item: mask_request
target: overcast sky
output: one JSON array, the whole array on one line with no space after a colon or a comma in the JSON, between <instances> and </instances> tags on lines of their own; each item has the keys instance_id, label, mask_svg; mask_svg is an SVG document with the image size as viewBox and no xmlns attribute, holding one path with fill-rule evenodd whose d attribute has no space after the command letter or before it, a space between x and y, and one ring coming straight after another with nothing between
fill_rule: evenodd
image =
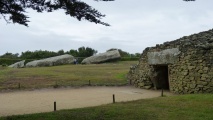
<instances>
[{"instance_id":1,"label":"overcast sky","mask_svg":"<svg viewBox=\"0 0 213 120\"><path fill-rule=\"evenodd\" d=\"M76 49L82 46L91 47L101 53L111 48L118 48L131 53L141 52L147 47L154 46L157 44L161 44L167 41L175 40L183 36L186 36L195 33L208 30L213 28L213 0L196 0L196 2L185 2L181 0L116 0L113 2L96 2L92 0L82 0L100 11L102 13L107 15L102 21L109 23L110 27L99 25L85 21L79 21L64 14L64 11L58 11L51 13L36 13L35 11L29 10L27 14L30 16L30 22L28 27L16 24L7 24L1 17L0 22L0 55L1 55L7 52L18 53L29 50L31 51L40 50L58 51L62 49L66 51L72 49Z\"/></svg>"}]
</instances>

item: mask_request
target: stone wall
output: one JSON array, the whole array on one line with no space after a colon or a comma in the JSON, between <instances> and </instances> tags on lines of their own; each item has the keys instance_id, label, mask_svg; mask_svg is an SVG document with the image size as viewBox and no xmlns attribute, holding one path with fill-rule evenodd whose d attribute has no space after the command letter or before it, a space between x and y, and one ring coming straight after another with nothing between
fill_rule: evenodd
<instances>
[{"instance_id":1,"label":"stone wall","mask_svg":"<svg viewBox=\"0 0 213 120\"><path fill-rule=\"evenodd\" d=\"M148 53L153 52L160 52L171 49L177 48L181 52L177 56L177 60L173 63L163 64L168 66L168 71L169 85L170 91L181 94L188 93L213 93L213 36L213 30L207 31L192 35L183 37L177 40L161 44L154 47L149 47L144 50L139 61L138 65L131 67L129 72L128 77L132 84L133 84L137 87L148 89L155 87L152 80L151 80L154 76L152 71L155 69L155 65L148 63Z\"/></svg>"}]
</instances>

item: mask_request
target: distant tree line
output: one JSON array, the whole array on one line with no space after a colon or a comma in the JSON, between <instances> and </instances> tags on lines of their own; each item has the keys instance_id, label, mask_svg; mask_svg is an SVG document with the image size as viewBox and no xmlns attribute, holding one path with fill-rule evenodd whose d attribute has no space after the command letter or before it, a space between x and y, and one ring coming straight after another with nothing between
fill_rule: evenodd
<instances>
[{"instance_id":1,"label":"distant tree line","mask_svg":"<svg viewBox=\"0 0 213 120\"><path fill-rule=\"evenodd\" d=\"M20 56L19 55L18 53L14 54L12 53L8 53L8 52L0 56L0 58L4 58L15 59L19 58L20 59L41 59L57 56L67 54L69 54L75 57L88 57L93 55L97 53L97 50L95 50L89 47L81 47L76 50L72 49L69 51L60 50L57 52L45 50L28 51L22 52Z\"/></svg>"},{"instance_id":2,"label":"distant tree line","mask_svg":"<svg viewBox=\"0 0 213 120\"><path fill-rule=\"evenodd\" d=\"M0 56L0 65L5 64L9 65L13 63L17 62L21 60L26 60L28 62L34 60L42 59L57 56L67 54L69 54L77 58L80 63L84 58L92 56L96 54L97 54L98 51L94 49L89 47L86 47L82 46L84 47L79 47L77 50L73 49L72 49L68 51L60 50L56 52L52 51L45 50L27 51L23 52L19 55L18 53L12 54L14 53L8 53L8 52ZM129 61L130 60L138 60L139 56L140 58L140 53L131 54L120 49L117 50L121 53L120 54L122 59L121 60ZM116 50L116 48L113 48L106 51Z\"/></svg>"}]
</instances>

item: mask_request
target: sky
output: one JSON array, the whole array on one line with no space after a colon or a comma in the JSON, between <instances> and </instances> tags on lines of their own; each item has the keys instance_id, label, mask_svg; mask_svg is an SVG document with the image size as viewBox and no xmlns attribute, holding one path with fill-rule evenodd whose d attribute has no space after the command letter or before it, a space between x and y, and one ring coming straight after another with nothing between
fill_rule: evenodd
<instances>
[{"instance_id":1,"label":"sky","mask_svg":"<svg viewBox=\"0 0 213 120\"><path fill-rule=\"evenodd\" d=\"M50 13L38 13L32 10L27 10L27 14L30 18L29 28L18 24L7 24L0 15L0 56L7 52L22 54L20 52L40 50L57 51L63 49L64 51L68 51L71 49L77 49L83 46L92 48L98 51L98 53L102 53L109 49L114 48L121 49L130 53L141 53L147 47L151 47L168 41L172 41L182 37L208 30L213 28L213 0L196 0L196 2L185 2L182 0L116 0L112 2L96 2L93 0L82 0L106 15L102 20L103 21L108 23L112 26L108 27L90 22L84 20L80 21L67 15L61 10Z\"/></svg>"}]
</instances>

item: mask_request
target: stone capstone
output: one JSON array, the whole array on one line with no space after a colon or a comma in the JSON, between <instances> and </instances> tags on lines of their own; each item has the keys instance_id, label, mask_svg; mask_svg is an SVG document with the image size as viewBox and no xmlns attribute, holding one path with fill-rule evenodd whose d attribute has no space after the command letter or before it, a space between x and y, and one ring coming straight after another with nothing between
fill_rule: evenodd
<instances>
[{"instance_id":1,"label":"stone capstone","mask_svg":"<svg viewBox=\"0 0 213 120\"><path fill-rule=\"evenodd\" d=\"M45 59L37 60L30 62L26 64L26 67L36 67L51 66L62 65L66 64L70 64L74 62L74 57L71 55L66 54L64 55L53 57L47 58Z\"/></svg>"},{"instance_id":2,"label":"stone capstone","mask_svg":"<svg viewBox=\"0 0 213 120\"><path fill-rule=\"evenodd\" d=\"M114 51L110 51L103 53L101 53L97 55L86 58L80 63L84 64L91 64L102 63L107 61L116 60L121 58L120 54L118 50L112 50Z\"/></svg>"},{"instance_id":3,"label":"stone capstone","mask_svg":"<svg viewBox=\"0 0 213 120\"><path fill-rule=\"evenodd\" d=\"M167 64L172 64L179 58L176 56L180 54L180 52L178 48L171 48L173 49L169 49L163 50L159 52L148 52L147 54L148 58L148 62L150 65L154 65Z\"/></svg>"},{"instance_id":4,"label":"stone capstone","mask_svg":"<svg viewBox=\"0 0 213 120\"><path fill-rule=\"evenodd\" d=\"M24 60L17 62L7 67L16 68L23 68L24 66L25 60Z\"/></svg>"}]
</instances>

